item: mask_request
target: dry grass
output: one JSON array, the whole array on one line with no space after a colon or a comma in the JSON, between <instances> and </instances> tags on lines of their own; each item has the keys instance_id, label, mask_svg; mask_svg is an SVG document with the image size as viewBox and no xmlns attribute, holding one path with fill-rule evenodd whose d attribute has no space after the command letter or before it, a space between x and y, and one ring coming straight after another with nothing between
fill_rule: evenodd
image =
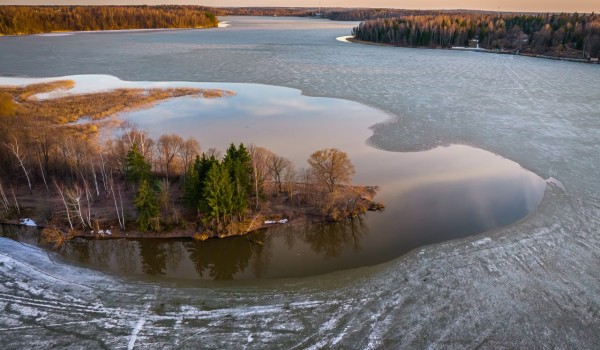
<instances>
[{"instance_id":1,"label":"dry grass","mask_svg":"<svg viewBox=\"0 0 600 350\"><path fill-rule=\"evenodd\" d=\"M234 92L212 89L178 88L156 89L119 89L103 92L73 95L44 100L38 100L31 97L37 94L50 92L59 89L69 90L75 85L72 80L66 80L53 82L14 87L0 86L0 93L10 95L16 103L15 116L26 118L34 117L55 124L64 124L74 122L85 116L93 120L100 120L122 112L151 107L157 103L172 98L187 96L195 96L207 98L217 98L234 95Z\"/></svg>"},{"instance_id":2,"label":"dry grass","mask_svg":"<svg viewBox=\"0 0 600 350\"><path fill-rule=\"evenodd\" d=\"M53 249L58 249L68 241L72 239L78 235L75 231L71 230L68 232L63 232L58 228L54 226L49 226L44 228L41 235L41 244L53 245Z\"/></svg>"},{"instance_id":3,"label":"dry grass","mask_svg":"<svg viewBox=\"0 0 600 350\"><path fill-rule=\"evenodd\" d=\"M20 100L27 100L32 96L38 94L54 91L59 89L64 90L70 90L75 86L75 82L72 80L60 80L62 81L57 81L45 83L32 84L21 88L22 92L18 93Z\"/></svg>"}]
</instances>

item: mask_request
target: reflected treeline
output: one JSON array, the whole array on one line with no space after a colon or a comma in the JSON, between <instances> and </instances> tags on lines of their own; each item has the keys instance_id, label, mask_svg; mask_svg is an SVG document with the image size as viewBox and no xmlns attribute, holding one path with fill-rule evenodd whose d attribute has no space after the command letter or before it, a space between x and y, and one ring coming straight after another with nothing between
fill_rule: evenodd
<instances>
[{"instance_id":1,"label":"reflected treeline","mask_svg":"<svg viewBox=\"0 0 600 350\"><path fill-rule=\"evenodd\" d=\"M357 252L361 250L361 239L368 234L368 228L364 219L360 217L335 223L319 223L306 226L301 238L304 242L308 243L314 252L328 258L333 258L339 256L346 246L351 246L353 251Z\"/></svg>"},{"instance_id":2,"label":"reflected treeline","mask_svg":"<svg viewBox=\"0 0 600 350\"><path fill-rule=\"evenodd\" d=\"M254 278L261 278L267 275L273 254L274 240L280 238L283 242L282 246L290 251L294 248L298 241L307 244L313 252L326 258L334 258L338 256L349 246L356 252L361 251L361 241L368 233L368 228L364 219L359 217L354 219L335 223L316 223L308 224L302 227L284 225L259 231L243 237L237 237L229 239L211 240L203 242L188 242L185 246L200 278L219 280L234 279L236 274L244 272L250 267Z\"/></svg>"},{"instance_id":3,"label":"reflected treeline","mask_svg":"<svg viewBox=\"0 0 600 350\"><path fill-rule=\"evenodd\" d=\"M196 271L201 279L226 280L233 279L236 273L246 270L252 255L251 243L242 237L235 237L227 239L214 239L202 242L198 242L194 241L185 243L185 248L189 253L189 257L193 263Z\"/></svg>"},{"instance_id":4,"label":"reflected treeline","mask_svg":"<svg viewBox=\"0 0 600 350\"><path fill-rule=\"evenodd\" d=\"M168 243L159 241L152 239L138 240L139 248L139 254L141 261L142 272L151 275L164 275L166 268L168 256L167 254L168 250L166 247Z\"/></svg>"},{"instance_id":5,"label":"reflected treeline","mask_svg":"<svg viewBox=\"0 0 600 350\"><path fill-rule=\"evenodd\" d=\"M123 273L142 273L155 276L168 275L175 272L187 261L191 263L200 279L229 280L237 278L239 274L246 272L256 278L268 276L274 253L286 254L294 250L300 244L309 248L315 255L329 259L337 257L349 248L356 252L361 251L361 241L368 233L368 228L364 219L360 218L334 223L310 223L303 226L283 225L258 231L248 235L223 239L213 239L204 241L147 239L88 240L84 239L75 239L61 247L60 254L68 259L105 269ZM275 249L284 249L276 253ZM289 268L298 269L297 265Z\"/></svg>"},{"instance_id":6,"label":"reflected treeline","mask_svg":"<svg viewBox=\"0 0 600 350\"><path fill-rule=\"evenodd\" d=\"M59 248L59 254L67 259L77 261L85 264L116 271L130 273L142 270L146 273L153 274L160 274L155 271L161 271L160 266L150 261L149 258L152 254L147 248L143 254L138 240L128 240L124 239L112 240L91 240L79 238L70 241Z\"/></svg>"}]
</instances>

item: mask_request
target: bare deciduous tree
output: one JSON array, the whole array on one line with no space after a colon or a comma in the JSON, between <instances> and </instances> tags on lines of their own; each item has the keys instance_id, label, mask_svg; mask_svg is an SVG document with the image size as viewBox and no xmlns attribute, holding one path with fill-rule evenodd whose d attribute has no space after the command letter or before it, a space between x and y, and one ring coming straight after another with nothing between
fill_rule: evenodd
<instances>
[{"instance_id":1,"label":"bare deciduous tree","mask_svg":"<svg viewBox=\"0 0 600 350\"><path fill-rule=\"evenodd\" d=\"M71 230L74 228L71 217L68 203L67 202L64 192L61 186L59 186L55 179L54 183L61 197L62 202L65 207L67 219Z\"/></svg>"},{"instance_id":2,"label":"bare deciduous tree","mask_svg":"<svg viewBox=\"0 0 600 350\"><path fill-rule=\"evenodd\" d=\"M157 143L158 153L161 165L164 169L167 181L169 180L170 171L174 160L183 145L183 141L181 137L175 134L169 135L161 135Z\"/></svg>"},{"instance_id":3,"label":"bare deciduous tree","mask_svg":"<svg viewBox=\"0 0 600 350\"><path fill-rule=\"evenodd\" d=\"M282 185L284 176L286 172L292 165L290 161L286 158L272 153L268 159L267 162L268 171L276 185L278 193L284 192L283 191Z\"/></svg>"},{"instance_id":4,"label":"bare deciduous tree","mask_svg":"<svg viewBox=\"0 0 600 350\"><path fill-rule=\"evenodd\" d=\"M28 171L25 164L26 160L26 152L21 147L17 138L13 136L13 142L9 143L5 143L5 145L11 152L16 159L19 166L23 171L25 175L28 184L29 192L32 193L32 186Z\"/></svg>"},{"instance_id":5,"label":"bare deciduous tree","mask_svg":"<svg viewBox=\"0 0 600 350\"><path fill-rule=\"evenodd\" d=\"M8 212L10 207L9 202L5 194L2 184L0 182L0 202L5 211Z\"/></svg>"},{"instance_id":6,"label":"bare deciduous tree","mask_svg":"<svg viewBox=\"0 0 600 350\"><path fill-rule=\"evenodd\" d=\"M11 188L11 192L15 203L15 207L17 211L17 214L20 215L20 206L17 199L16 195L13 188Z\"/></svg>"},{"instance_id":7,"label":"bare deciduous tree","mask_svg":"<svg viewBox=\"0 0 600 350\"><path fill-rule=\"evenodd\" d=\"M291 161L287 167L286 167L283 178L285 184L285 188L287 193L290 204L293 204L293 197L296 184L296 172L292 162L291 164Z\"/></svg>"},{"instance_id":8,"label":"bare deciduous tree","mask_svg":"<svg viewBox=\"0 0 600 350\"><path fill-rule=\"evenodd\" d=\"M252 171L253 169L252 180L254 189L255 205L255 209L259 209L258 208L260 201L260 195L265 181L268 174L268 169L267 164L268 160L272 153L268 150L262 147L259 147L251 143L248 147L248 151L250 155L252 164Z\"/></svg>"},{"instance_id":9,"label":"bare deciduous tree","mask_svg":"<svg viewBox=\"0 0 600 350\"><path fill-rule=\"evenodd\" d=\"M49 191L49 188L46 179L44 166L43 168L41 160L39 156L39 154L37 158L39 163L40 169L40 173L42 177L44 184L47 190Z\"/></svg>"},{"instance_id":10,"label":"bare deciduous tree","mask_svg":"<svg viewBox=\"0 0 600 350\"><path fill-rule=\"evenodd\" d=\"M187 176L189 169L190 164L192 163L196 156L200 154L200 145L197 139L193 137L189 137L188 139L183 142L179 150L179 156L182 162L183 170L183 175Z\"/></svg>"},{"instance_id":11,"label":"bare deciduous tree","mask_svg":"<svg viewBox=\"0 0 600 350\"><path fill-rule=\"evenodd\" d=\"M308 160L316 180L330 192L334 191L336 185L342 183L350 181L355 172L354 167L347 154L346 153L335 148L331 148L329 149L323 149L313 153Z\"/></svg>"},{"instance_id":12,"label":"bare deciduous tree","mask_svg":"<svg viewBox=\"0 0 600 350\"><path fill-rule=\"evenodd\" d=\"M222 154L221 153L217 148L211 147L205 153L208 158L213 157L216 159L221 159Z\"/></svg>"},{"instance_id":13,"label":"bare deciduous tree","mask_svg":"<svg viewBox=\"0 0 600 350\"><path fill-rule=\"evenodd\" d=\"M128 150L135 144L137 146L138 150L144 157L147 161L151 161L152 148L154 144L154 140L149 137L148 131L138 129L137 127L124 124L123 128L124 132L122 138L128 141L129 145Z\"/></svg>"},{"instance_id":14,"label":"bare deciduous tree","mask_svg":"<svg viewBox=\"0 0 600 350\"><path fill-rule=\"evenodd\" d=\"M119 186L118 193L119 191L120 207L118 202L117 201L115 188L113 179L111 174L108 180L110 191L112 194L116 212L119 225L120 229L125 229L126 227L122 198L121 191L120 187Z\"/></svg>"},{"instance_id":15,"label":"bare deciduous tree","mask_svg":"<svg viewBox=\"0 0 600 350\"><path fill-rule=\"evenodd\" d=\"M81 189L77 184L72 188L66 189L64 192L66 197L68 206L72 208L76 216L79 220L83 228L91 227L91 222L88 221L89 218L86 212L89 208L89 203L87 209L84 202L84 196L88 197L87 196L87 192L85 189Z\"/></svg>"}]
</instances>

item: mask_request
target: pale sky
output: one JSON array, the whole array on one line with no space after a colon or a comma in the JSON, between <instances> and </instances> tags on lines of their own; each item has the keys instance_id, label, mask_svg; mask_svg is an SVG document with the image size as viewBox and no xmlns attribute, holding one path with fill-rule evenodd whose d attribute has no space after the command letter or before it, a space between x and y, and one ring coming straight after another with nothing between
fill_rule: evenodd
<instances>
[{"instance_id":1,"label":"pale sky","mask_svg":"<svg viewBox=\"0 0 600 350\"><path fill-rule=\"evenodd\" d=\"M103 5L146 4L150 5L165 4L175 4L198 5L221 7L255 7L266 6L289 7L316 7L320 4L324 7L381 7L411 9L473 9L499 11L563 12L600 12L600 0L376 0L372 1L360 0L311 0L307 1L295 0L255 0L251 1L235 0L78 0L0 0L0 5L76 5Z\"/></svg>"}]
</instances>

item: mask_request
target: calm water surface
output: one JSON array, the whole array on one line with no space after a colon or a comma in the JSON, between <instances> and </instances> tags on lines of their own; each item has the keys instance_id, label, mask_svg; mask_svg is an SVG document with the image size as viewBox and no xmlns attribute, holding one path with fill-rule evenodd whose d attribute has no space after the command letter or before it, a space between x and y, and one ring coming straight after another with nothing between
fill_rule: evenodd
<instances>
[{"instance_id":1,"label":"calm water surface","mask_svg":"<svg viewBox=\"0 0 600 350\"><path fill-rule=\"evenodd\" d=\"M375 199L386 204L386 211L368 214L361 218L335 224L283 225L260 231L247 236L201 242L189 240L116 240L100 241L78 240L63 249L60 254L68 260L121 274L164 276L181 279L235 279L300 277L385 262L402 255L419 246L472 235L513 223L534 210L541 201L546 185L544 180L513 162L483 150L461 145L442 147L423 152L404 153L383 151L368 145L367 141L371 135L370 127L386 120L389 116L378 110L347 100L303 96L299 90L256 84L166 82L124 82L109 76L72 76L77 83L76 92L81 92L119 87L186 86L224 89L234 91L236 96L217 99L204 99L187 97L170 100L152 108L123 114L119 117L147 129L154 138L165 132L197 137L204 148L213 147L223 150L232 142L256 143L292 160L297 168L307 167L306 159L313 151L326 147L337 147L348 153L356 168L355 183L381 186L381 192ZM32 82L31 79L4 79L4 84Z\"/></svg>"}]
</instances>

